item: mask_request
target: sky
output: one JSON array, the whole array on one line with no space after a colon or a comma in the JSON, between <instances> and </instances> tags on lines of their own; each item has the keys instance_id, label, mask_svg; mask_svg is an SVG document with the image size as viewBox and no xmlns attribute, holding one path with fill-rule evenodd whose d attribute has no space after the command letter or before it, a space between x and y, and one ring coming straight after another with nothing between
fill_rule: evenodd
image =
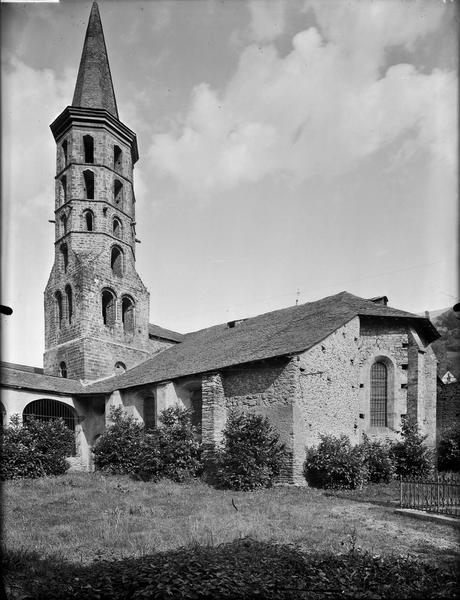
<instances>
[{"instance_id":1,"label":"sky","mask_svg":"<svg viewBox=\"0 0 460 600\"><path fill-rule=\"evenodd\" d=\"M150 322L182 332L314 300L345 290L362 297L387 295L391 306L414 312L450 307L458 300L458 187L457 46L458 20L455 3L441 0L192 0L98 1L121 121L137 133L140 157L135 167L137 270L151 294ZM13 316L2 317L2 359L41 367L44 341L43 293L54 258L54 200L55 144L48 126L72 100L91 2L80 1L53 3L1 3L2 245L1 303L13 307Z\"/></svg>"}]
</instances>

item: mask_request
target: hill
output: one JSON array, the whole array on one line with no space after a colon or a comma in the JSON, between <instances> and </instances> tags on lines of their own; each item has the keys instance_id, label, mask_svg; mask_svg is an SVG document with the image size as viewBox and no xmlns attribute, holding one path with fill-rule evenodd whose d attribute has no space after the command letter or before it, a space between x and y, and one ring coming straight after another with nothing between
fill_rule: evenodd
<instances>
[{"instance_id":1,"label":"hill","mask_svg":"<svg viewBox=\"0 0 460 600\"><path fill-rule=\"evenodd\" d=\"M430 318L432 322L441 334L441 338L432 343L432 347L438 360L438 374L442 377L448 370L460 381L460 321L452 309L446 309L443 311L431 311Z\"/></svg>"}]
</instances>

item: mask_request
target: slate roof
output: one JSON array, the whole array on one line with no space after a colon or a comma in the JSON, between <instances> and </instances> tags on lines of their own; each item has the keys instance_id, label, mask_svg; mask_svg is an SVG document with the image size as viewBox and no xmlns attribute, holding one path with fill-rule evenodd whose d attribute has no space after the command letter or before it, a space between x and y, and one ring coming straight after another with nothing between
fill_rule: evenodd
<instances>
[{"instance_id":1,"label":"slate roof","mask_svg":"<svg viewBox=\"0 0 460 600\"><path fill-rule=\"evenodd\" d=\"M118 119L118 113L110 69L101 21L97 3L93 2L86 33L76 84L72 103L73 107L104 109Z\"/></svg>"},{"instance_id":2,"label":"slate roof","mask_svg":"<svg viewBox=\"0 0 460 600\"><path fill-rule=\"evenodd\" d=\"M12 387L20 389L27 389L46 392L53 392L65 395L73 395L83 393L85 388L80 381L66 378L45 375L37 368L2 362L0 365L1 385L7 387Z\"/></svg>"},{"instance_id":3,"label":"slate roof","mask_svg":"<svg viewBox=\"0 0 460 600\"><path fill-rule=\"evenodd\" d=\"M345 291L320 300L263 314L246 320L236 321L234 327L229 327L227 323L218 325L185 335L183 342L161 352L137 366L116 377L89 385L87 391L100 392L133 387L144 384L169 380L185 376L224 368L240 364L293 354L309 349L356 316L407 319L418 329L423 331L429 342L440 337L433 325L426 318L357 297Z\"/></svg>"},{"instance_id":4,"label":"slate roof","mask_svg":"<svg viewBox=\"0 0 460 600\"><path fill-rule=\"evenodd\" d=\"M185 339L184 335L179 333L159 326L154 324L149 324L148 331L149 329L149 337L154 337L163 339L171 341L181 342Z\"/></svg>"}]
</instances>

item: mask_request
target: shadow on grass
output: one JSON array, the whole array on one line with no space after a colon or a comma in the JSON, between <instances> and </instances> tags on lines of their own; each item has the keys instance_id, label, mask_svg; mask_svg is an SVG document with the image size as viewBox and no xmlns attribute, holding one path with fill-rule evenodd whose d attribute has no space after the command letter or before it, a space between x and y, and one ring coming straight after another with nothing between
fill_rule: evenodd
<instances>
[{"instance_id":1,"label":"shadow on grass","mask_svg":"<svg viewBox=\"0 0 460 600\"><path fill-rule=\"evenodd\" d=\"M257 541L247 538L215 547L194 545L141 557L113 561L99 560L87 565L73 564L57 558L43 558L33 552L7 552L2 556L9 600L51 600L60 599L115 600L141 598L222 598L307 599L334 598L457 598L459 578L454 565L442 567L408 558L393 556L380 557L356 551L343 554L304 554L292 546Z\"/></svg>"}]
</instances>

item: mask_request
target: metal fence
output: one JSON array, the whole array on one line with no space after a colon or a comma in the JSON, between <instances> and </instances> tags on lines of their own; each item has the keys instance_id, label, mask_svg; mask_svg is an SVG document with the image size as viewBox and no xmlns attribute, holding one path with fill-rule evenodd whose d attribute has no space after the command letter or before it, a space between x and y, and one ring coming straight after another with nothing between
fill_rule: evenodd
<instances>
[{"instance_id":1,"label":"metal fence","mask_svg":"<svg viewBox=\"0 0 460 600\"><path fill-rule=\"evenodd\" d=\"M460 516L460 476L453 474L445 474L436 476L430 480L426 480L414 478L400 480L400 504L401 508L409 508L449 515Z\"/></svg>"}]
</instances>

